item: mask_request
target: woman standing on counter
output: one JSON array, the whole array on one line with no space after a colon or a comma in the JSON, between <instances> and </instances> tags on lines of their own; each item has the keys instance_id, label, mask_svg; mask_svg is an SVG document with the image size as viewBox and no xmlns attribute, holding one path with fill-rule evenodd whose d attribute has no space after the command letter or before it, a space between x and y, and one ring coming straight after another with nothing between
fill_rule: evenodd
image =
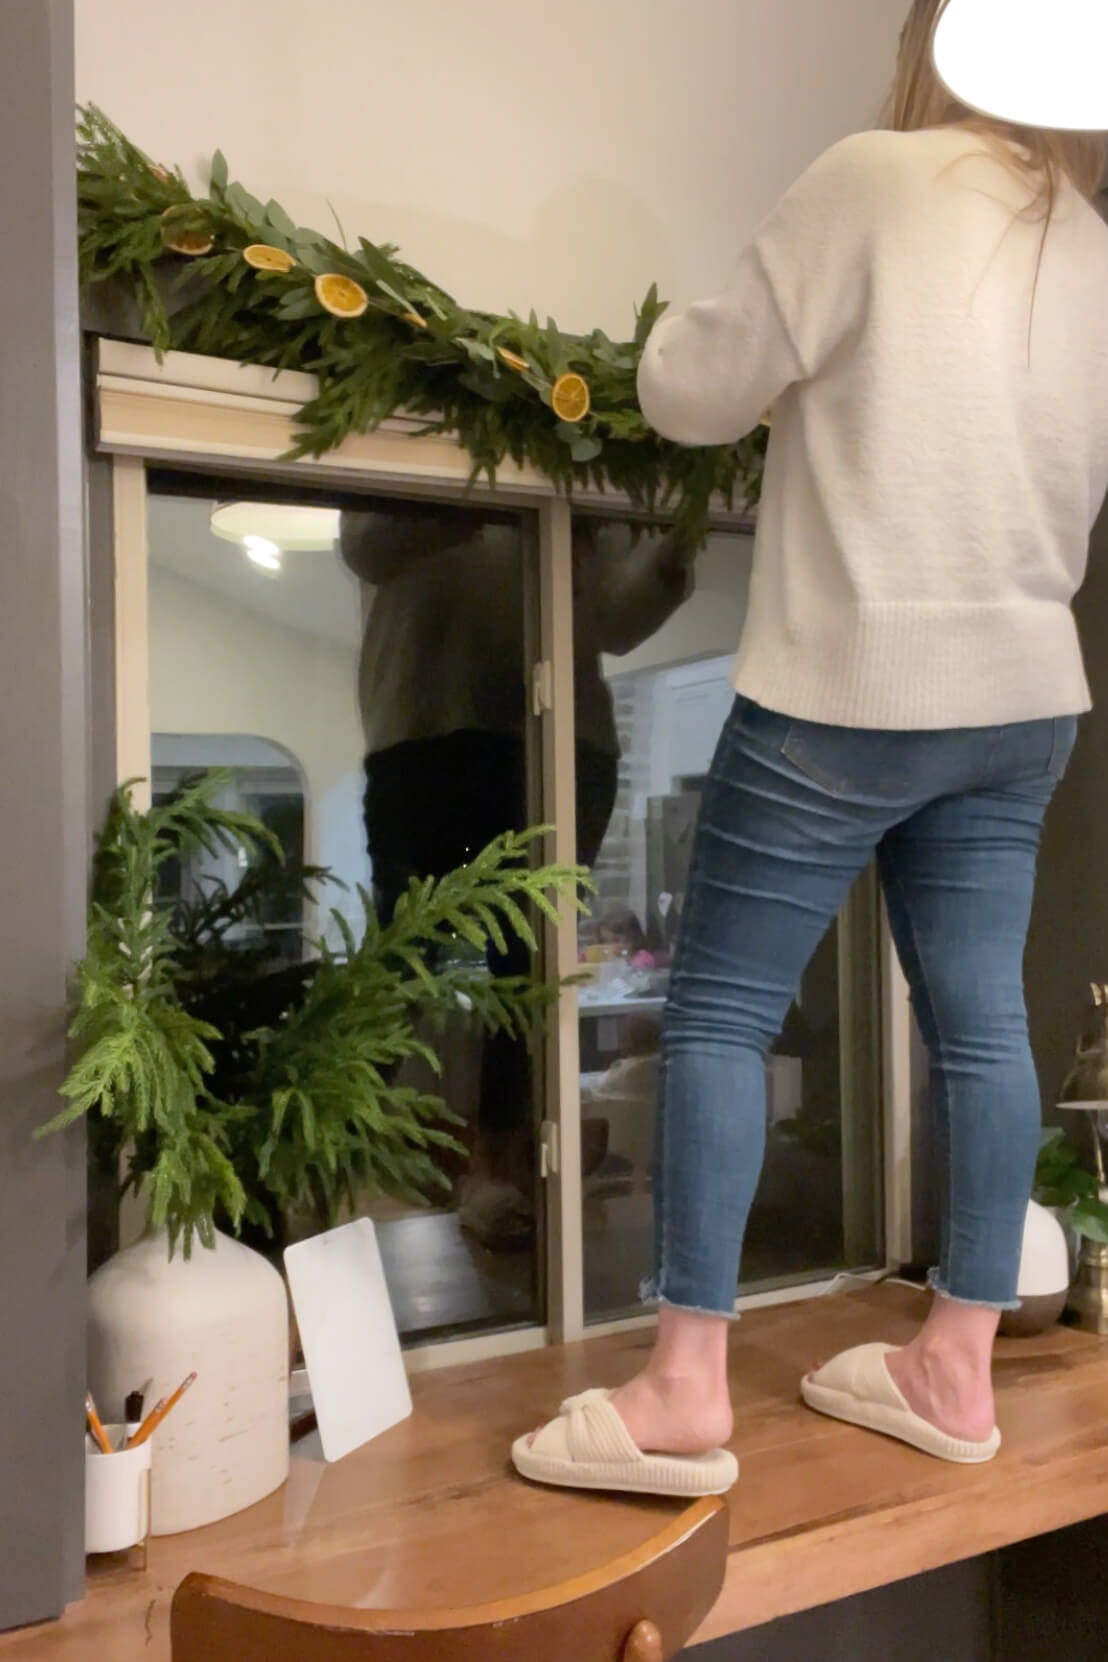
<instances>
[{"instance_id":1,"label":"woman standing on counter","mask_svg":"<svg viewBox=\"0 0 1108 1662\"><path fill-rule=\"evenodd\" d=\"M943 1221L931 1314L907 1346L863 1345L804 1377L809 1406L962 1463L989 1460L998 1450L990 1362L1000 1311L1012 1308L1039 1135L1041 1103L1028 1038L1021 971L1042 823L1090 698L1070 604L1084 577L1089 533L1108 487L1108 231L1092 206L1106 160L1100 138L1011 127L976 116L949 96L933 70L930 45L943 0L915 0L905 27L885 127L838 143L801 178L759 231L727 292L658 324L639 370L641 406L659 433L689 445L730 445L774 408L749 607L735 674L737 696L705 790L665 1027L655 1197L657 1267L644 1295L661 1304L657 1341L645 1370L615 1393L588 1393L513 1450L518 1469L538 1481L681 1494L724 1491L736 1478L726 1357L744 1229L762 1163L765 1062L804 969L855 879L876 855L892 928L931 1061Z\"/></svg>"}]
</instances>

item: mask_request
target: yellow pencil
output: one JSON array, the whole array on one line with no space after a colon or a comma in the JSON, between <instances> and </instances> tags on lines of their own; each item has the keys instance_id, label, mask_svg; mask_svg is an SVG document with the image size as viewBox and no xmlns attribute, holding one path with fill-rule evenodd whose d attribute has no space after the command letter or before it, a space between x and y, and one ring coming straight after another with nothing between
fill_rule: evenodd
<instances>
[{"instance_id":1,"label":"yellow pencil","mask_svg":"<svg viewBox=\"0 0 1108 1662\"><path fill-rule=\"evenodd\" d=\"M146 1416L133 1435L128 1437L123 1445L125 1449L132 1449L145 1440L153 1429L156 1416L160 1416L166 1405L166 1399L162 1398L155 1405Z\"/></svg>"},{"instance_id":2,"label":"yellow pencil","mask_svg":"<svg viewBox=\"0 0 1108 1662\"><path fill-rule=\"evenodd\" d=\"M112 1449L99 1417L91 1391L86 1393L86 1416L89 1430L100 1451L105 1454L112 1454Z\"/></svg>"},{"instance_id":3,"label":"yellow pencil","mask_svg":"<svg viewBox=\"0 0 1108 1662\"><path fill-rule=\"evenodd\" d=\"M197 1374L194 1370L167 1399L162 1399L145 1419L140 1427L124 1446L129 1449L138 1446L146 1441L158 1427L184 1394L196 1380Z\"/></svg>"}]
</instances>

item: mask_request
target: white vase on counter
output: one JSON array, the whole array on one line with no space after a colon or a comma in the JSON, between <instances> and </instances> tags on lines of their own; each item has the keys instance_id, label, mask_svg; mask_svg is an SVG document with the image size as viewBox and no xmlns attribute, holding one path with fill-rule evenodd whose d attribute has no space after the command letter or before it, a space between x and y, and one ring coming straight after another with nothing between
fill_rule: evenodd
<instances>
[{"instance_id":1,"label":"white vase on counter","mask_svg":"<svg viewBox=\"0 0 1108 1662\"><path fill-rule=\"evenodd\" d=\"M1056 1323L1063 1313L1069 1292L1071 1276L1070 1244L1065 1230L1055 1213L1032 1200L1026 1213L1018 1286L1019 1310L1004 1312L999 1328L1003 1335L1013 1337L1030 1337L1045 1331Z\"/></svg>"},{"instance_id":2,"label":"white vase on counter","mask_svg":"<svg viewBox=\"0 0 1108 1662\"><path fill-rule=\"evenodd\" d=\"M121 1419L125 1396L153 1380L145 1405L147 1411L195 1370L196 1382L153 1435L152 1534L167 1535L207 1525L251 1505L277 1489L287 1479L289 1462L288 1386L289 1322L286 1288L278 1272L259 1254L221 1233L210 1250L195 1240L188 1260L179 1246L170 1260L166 1232L157 1230L116 1255L95 1272L88 1284L88 1380L103 1418Z\"/></svg>"}]
</instances>

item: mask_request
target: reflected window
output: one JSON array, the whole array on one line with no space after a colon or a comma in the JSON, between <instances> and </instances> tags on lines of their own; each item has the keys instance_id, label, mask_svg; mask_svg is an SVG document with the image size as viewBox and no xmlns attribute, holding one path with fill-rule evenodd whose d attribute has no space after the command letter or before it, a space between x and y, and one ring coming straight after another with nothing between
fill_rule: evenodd
<instances>
[{"instance_id":1,"label":"reflected window","mask_svg":"<svg viewBox=\"0 0 1108 1662\"><path fill-rule=\"evenodd\" d=\"M357 933L363 925L359 888L370 893L385 920L413 877L441 877L506 830L524 828L541 817L525 671L535 539L519 515L477 512L470 506L360 497L342 499L161 472L149 478L150 687L156 792L171 792L186 776L216 765L232 769L227 805L248 808L275 831L294 863L327 868L337 881L321 889L317 905L290 890L263 925L284 954L311 957L319 935L342 950L330 909L338 909ZM393 1196L364 1195L356 1210L374 1218L398 1324L409 1339L536 1322L542 1318L540 1186L536 1168L540 1073L524 1045L504 1035L482 1036L460 1015L454 1024L421 1033L443 1064L440 1077L423 1064L406 1064L396 1082L441 1095L458 1117L464 1152L435 1155L446 1184L424 1208ZM185 900L204 877L233 875L167 867L163 901ZM488 957L490 974L524 974L531 966L525 947ZM315 1231L316 1218L287 1218L286 1239Z\"/></svg>"},{"instance_id":2,"label":"reflected window","mask_svg":"<svg viewBox=\"0 0 1108 1662\"><path fill-rule=\"evenodd\" d=\"M674 604L658 607L650 630L605 650L599 667L618 742L617 786L609 826L592 864L596 894L579 934L586 981L579 993L585 1245L585 1308L590 1320L609 1319L636 1311L639 1284L653 1264L652 1174L663 1012L685 895L701 793L722 726L733 703L732 666L745 614L752 539L735 533L710 537ZM873 1262L877 1254L876 1113L874 1069L856 1065L859 1048L876 1055L872 970L876 960L876 911L855 901L814 957L768 1066L767 1157L746 1240L742 1270L743 1289L761 1288ZM640 574L667 556L664 540L644 536L636 547ZM850 990L848 1020L843 1019L843 986Z\"/></svg>"},{"instance_id":3,"label":"reflected window","mask_svg":"<svg viewBox=\"0 0 1108 1662\"><path fill-rule=\"evenodd\" d=\"M227 782L213 800L217 807L253 816L278 838L285 855L285 870L275 870L260 889L249 916L235 921L225 932L226 943L243 950L266 949L265 955L277 963L294 964L303 961L307 928L306 906L300 875L305 863L305 778L296 760L268 740L246 736L181 735L156 733L151 738L153 803L166 803L192 779L216 769L228 772ZM261 851L193 850L187 857L173 856L160 867L156 900L167 907L195 904L218 886L228 893L236 890L250 869L273 865Z\"/></svg>"}]
</instances>

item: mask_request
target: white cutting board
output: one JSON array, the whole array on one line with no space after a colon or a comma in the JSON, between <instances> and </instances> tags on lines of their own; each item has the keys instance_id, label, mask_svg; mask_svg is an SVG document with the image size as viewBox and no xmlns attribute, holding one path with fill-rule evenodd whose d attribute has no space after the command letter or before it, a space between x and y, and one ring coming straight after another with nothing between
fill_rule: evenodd
<instances>
[{"instance_id":1,"label":"white cutting board","mask_svg":"<svg viewBox=\"0 0 1108 1662\"><path fill-rule=\"evenodd\" d=\"M413 1407L373 1222L363 1218L288 1247L283 1256L304 1354L324 1459L335 1462L411 1415Z\"/></svg>"}]
</instances>

